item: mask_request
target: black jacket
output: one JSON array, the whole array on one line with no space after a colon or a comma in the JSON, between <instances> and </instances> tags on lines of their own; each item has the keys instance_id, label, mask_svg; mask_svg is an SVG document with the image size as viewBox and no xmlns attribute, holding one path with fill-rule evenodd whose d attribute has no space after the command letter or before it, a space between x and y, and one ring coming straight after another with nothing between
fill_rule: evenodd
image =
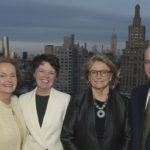
<instances>
[{"instance_id":1,"label":"black jacket","mask_svg":"<svg viewBox=\"0 0 150 150\"><path fill-rule=\"evenodd\" d=\"M64 122L61 135L61 139L64 149L65 150L130 150L131 148L131 123L130 116L131 118L129 103L127 99L123 98L114 91L110 89L106 113L105 127L104 132L104 136L102 141L99 141L97 137L95 125L95 115L93 101L93 97L91 89L88 89L88 90L72 98L69 104Z\"/></svg>"},{"instance_id":2,"label":"black jacket","mask_svg":"<svg viewBox=\"0 0 150 150\"><path fill-rule=\"evenodd\" d=\"M131 96L132 116L133 135L133 143L132 150L139 150L140 148L141 137L143 129L144 117L145 108L146 102L148 91L150 87L150 83L146 83L148 84L143 85L132 90ZM146 149L144 150L150 150L150 132L146 142Z\"/></svg>"}]
</instances>

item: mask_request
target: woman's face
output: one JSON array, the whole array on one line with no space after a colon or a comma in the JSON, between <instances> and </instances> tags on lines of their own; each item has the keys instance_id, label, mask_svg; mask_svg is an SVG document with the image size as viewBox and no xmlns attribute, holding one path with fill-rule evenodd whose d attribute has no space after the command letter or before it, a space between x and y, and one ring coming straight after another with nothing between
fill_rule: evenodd
<instances>
[{"instance_id":1,"label":"woman's face","mask_svg":"<svg viewBox=\"0 0 150 150\"><path fill-rule=\"evenodd\" d=\"M42 64L40 64L38 68L35 70L34 77L36 81L38 89L39 90L44 91L42 90L46 91L44 92L49 91L53 84L55 80L56 76L56 72L54 68L47 62L43 61Z\"/></svg>"},{"instance_id":2,"label":"woman's face","mask_svg":"<svg viewBox=\"0 0 150 150\"><path fill-rule=\"evenodd\" d=\"M108 87L109 83L110 80L111 82L112 77L112 73L110 72L110 68L104 63L100 61L95 61L97 62L94 62L89 71L89 75L88 78L92 86L92 88L99 89L103 89L107 87Z\"/></svg>"},{"instance_id":3,"label":"woman's face","mask_svg":"<svg viewBox=\"0 0 150 150\"><path fill-rule=\"evenodd\" d=\"M12 64L8 63L7 63L3 62L5 63L0 63L0 94L10 94L14 91L15 91L17 84L16 70L14 66Z\"/></svg>"}]
</instances>

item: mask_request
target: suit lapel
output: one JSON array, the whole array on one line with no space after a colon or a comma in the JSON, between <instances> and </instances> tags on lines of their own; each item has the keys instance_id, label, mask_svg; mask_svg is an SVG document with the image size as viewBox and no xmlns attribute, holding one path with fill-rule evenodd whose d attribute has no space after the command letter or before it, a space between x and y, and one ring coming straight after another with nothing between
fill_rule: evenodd
<instances>
[{"instance_id":1,"label":"suit lapel","mask_svg":"<svg viewBox=\"0 0 150 150\"><path fill-rule=\"evenodd\" d=\"M54 104L57 100L56 101L57 95L56 97L55 92L53 88L51 88L50 94L47 106L46 111L44 116L43 121L41 128L43 128L43 129L47 126L48 126L51 121L53 122L53 119L56 119L52 117L56 116L53 114L55 113L57 108L53 106L55 105Z\"/></svg>"},{"instance_id":2,"label":"suit lapel","mask_svg":"<svg viewBox=\"0 0 150 150\"><path fill-rule=\"evenodd\" d=\"M140 100L138 101L139 103L138 107L139 105L138 109L138 113L140 119L141 117L143 120L144 117L145 107L147 98L148 90L149 89L145 89L147 90L141 91L142 92L140 96L139 97Z\"/></svg>"},{"instance_id":3,"label":"suit lapel","mask_svg":"<svg viewBox=\"0 0 150 150\"><path fill-rule=\"evenodd\" d=\"M30 109L28 110L30 110L29 115L30 119L30 123L31 121L32 123L37 130L41 129L40 128L37 114L36 103L35 97L36 93L36 89L32 92L31 97L31 99L29 105Z\"/></svg>"},{"instance_id":4,"label":"suit lapel","mask_svg":"<svg viewBox=\"0 0 150 150\"><path fill-rule=\"evenodd\" d=\"M32 126L31 130L33 129L34 131L35 136L36 134L36 138L37 138L39 143L44 146L45 143L44 142L43 138L41 134L41 130L38 119L36 105L35 94L36 96L36 91L37 87L31 94L31 98L29 102L28 107L29 108L28 111L29 109L28 113L29 123L31 123L31 128Z\"/></svg>"},{"instance_id":5,"label":"suit lapel","mask_svg":"<svg viewBox=\"0 0 150 150\"><path fill-rule=\"evenodd\" d=\"M143 123L144 117L145 109L147 98L149 88L149 84L146 84L140 92L142 93L140 95L139 93L137 108L138 106L137 116L139 116L138 119L139 117L138 124L141 125L141 130L143 127Z\"/></svg>"}]
</instances>

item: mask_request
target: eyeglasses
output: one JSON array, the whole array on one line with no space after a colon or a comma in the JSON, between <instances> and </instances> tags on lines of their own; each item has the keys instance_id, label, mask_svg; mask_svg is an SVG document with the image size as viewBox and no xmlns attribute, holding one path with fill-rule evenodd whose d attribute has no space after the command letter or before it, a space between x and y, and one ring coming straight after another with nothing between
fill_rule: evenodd
<instances>
[{"instance_id":1,"label":"eyeglasses","mask_svg":"<svg viewBox=\"0 0 150 150\"><path fill-rule=\"evenodd\" d=\"M104 70L92 70L88 72L90 73L90 75L94 77L98 76L99 73L102 77L104 77L108 76L108 74L112 71Z\"/></svg>"},{"instance_id":2,"label":"eyeglasses","mask_svg":"<svg viewBox=\"0 0 150 150\"><path fill-rule=\"evenodd\" d=\"M146 65L150 64L150 60L144 60L144 64Z\"/></svg>"}]
</instances>

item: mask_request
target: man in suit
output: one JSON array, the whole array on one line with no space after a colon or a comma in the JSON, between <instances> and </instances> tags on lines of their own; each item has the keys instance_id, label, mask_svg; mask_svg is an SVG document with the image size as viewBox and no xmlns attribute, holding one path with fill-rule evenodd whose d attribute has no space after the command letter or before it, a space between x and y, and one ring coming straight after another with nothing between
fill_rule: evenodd
<instances>
[{"instance_id":1,"label":"man in suit","mask_svg":"<svg viewBox=\"0 0 150 150\"><path fill-rule=\"evenodd\" d=\"M150 82L149 82L132 90L131 94L132 112L132 116L133 134L133 141L132 150L150 150L150 101L149 103L150 95ZM145 72L148 78L150 79L150 48L149 46L145 52L144 59L144 64ZM149 117L149 118L147 117L148 115Z\"/></svg>"}]
</instances>

